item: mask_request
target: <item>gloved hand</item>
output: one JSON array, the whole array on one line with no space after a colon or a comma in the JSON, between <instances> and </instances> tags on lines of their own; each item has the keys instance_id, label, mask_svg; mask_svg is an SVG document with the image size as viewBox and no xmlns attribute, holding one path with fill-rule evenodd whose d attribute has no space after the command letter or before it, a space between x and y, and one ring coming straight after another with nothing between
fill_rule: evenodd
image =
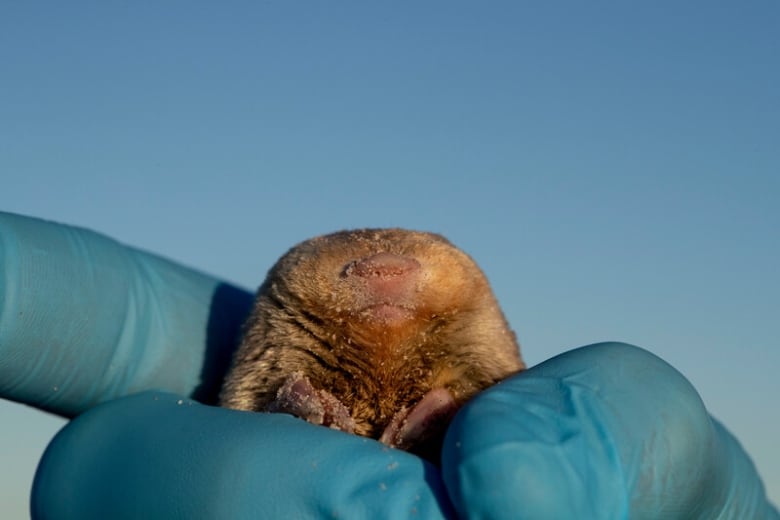
<instances>
[{"instance_id":1,"label":"gloved hand","mask_svg":"<svg viewBox=\"0 0 780 520\"><path fill-rule=\"evenodd\" d=\"M441 470L408 453L390 449L374 441L315 426L286 415L256 414L204 406L184 396L212 403L252 296L217 280L115 242L93 232L0 213L0 396L68 416L80 415L55 437L38 467L31 505L34 518L293 518L309 516L431 518L455 516L533 518L780 518L768 502L752 463L733 438L709 416L694 389L676 370L649 353L624 344L601 344L570 351L483 392L460 411L445 437Z\"/></svg>"}]
</instances>

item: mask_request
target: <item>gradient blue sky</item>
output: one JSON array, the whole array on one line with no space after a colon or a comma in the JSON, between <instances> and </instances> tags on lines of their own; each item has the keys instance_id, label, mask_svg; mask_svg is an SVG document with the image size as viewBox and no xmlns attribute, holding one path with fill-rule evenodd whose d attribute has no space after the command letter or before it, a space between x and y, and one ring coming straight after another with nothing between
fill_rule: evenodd
<instances>
[{"instance_id":1,"label":"gradient blue sky","mask_svg":"<svg viewBox=\"0 0 780 520\"><path fill-rule=\"evenodd\" d=\"M718 2L630 2L599 4L544 2L247 2L95 2L3 3L0 12L0 209L92 228L253 289L273 261L291 245L312 235L348 227L401 226L442 232L475 257L490 278L531 365L572 347L603 340L623 340L647 347L680 369L696 385L711 412L735 432L756 462L775 503L780 502L780 376L780 4L769 0L728 5ZM62 421L5 401L0 404L0 514L7 519L27 516L27 492L38 456Z\"/></svg>"}]
</instances>

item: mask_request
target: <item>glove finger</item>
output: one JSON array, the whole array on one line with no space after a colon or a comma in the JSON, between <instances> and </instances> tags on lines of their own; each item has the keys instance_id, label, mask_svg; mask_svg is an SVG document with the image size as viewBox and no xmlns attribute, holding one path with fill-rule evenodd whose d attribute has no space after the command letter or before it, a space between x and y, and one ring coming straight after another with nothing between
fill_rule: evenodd
<instances>
[{"instance_id":1,"label":"glove finger","mask_svg":"<svg viewBox=\"0 0 780 520\"><path fill-rule=\"evenodd\" d=\"M214 398L229 361L241 321L251 305L251 294L159 257L126 246L92 231L0 212L0 396L71 417L96 403L146 389L160 388L210 401Z\"/></svg>"},{"instance_id":2,"label":"glove finger","mask_svg":"<svg viewBox=\"0 0 780 520\"><path fill-rule=\"evenodd\" d=\"M762 518L753 512L771 511L752 463L743 451L724 444L696 391L680 373L656 356L631 345L609 343L580 348L552 359L486 391L467 405L456 417L445 439L442 472L456 510L464 516L500 518L714 518L727 509L744 512L736 518ZM737 481L743 490L761 490L757 493L733 494ZM735 461L741 463L742 470L734 472Z\"/></svg>"},{"instance_id":3,"label":"glove finger","mask_svg":"<svg viewBox=\"0 0 780 520\"><path fill-rule=\"evenodd\" d=\"M438 470L419 458L368 439L312 425L287 415L250 413L205 406L171 394L148 392L100 405L71 422L55 437L40 463L33 488L32 507L33 518L57 519L122 518L302 518L325 517L354 518L442 518L452 515Z\"/></svg>"}]
</instances>

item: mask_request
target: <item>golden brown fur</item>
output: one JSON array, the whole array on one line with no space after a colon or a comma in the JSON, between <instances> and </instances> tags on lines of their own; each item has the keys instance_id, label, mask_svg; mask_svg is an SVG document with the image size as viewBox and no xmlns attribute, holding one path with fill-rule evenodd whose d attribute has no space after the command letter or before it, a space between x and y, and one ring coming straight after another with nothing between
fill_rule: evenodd
<instances>
[{"instance_id":1,"label":"golden brown fur","mask_svg":"<svg viewBox=\"0 0 780 520\"><path fill-rule=\"evenodd\" d=\"M255 306L245 326L244 336L221 394L221 405L234 409L265 411L291 373L303 372L315 388L327 390L345 405L355 423L355 433L377 438L399 410L412 408L432 388L446 388L460 405L479 391L524 368L514 334L509 328L484 275L471 258L438 234L393 229L370 229L340 232L308 240L292 248L273 267L258 292ZM366 272L377 263L384 271ZM393 279L397 262L400 276Z\"/></svg>"}]
</instances>

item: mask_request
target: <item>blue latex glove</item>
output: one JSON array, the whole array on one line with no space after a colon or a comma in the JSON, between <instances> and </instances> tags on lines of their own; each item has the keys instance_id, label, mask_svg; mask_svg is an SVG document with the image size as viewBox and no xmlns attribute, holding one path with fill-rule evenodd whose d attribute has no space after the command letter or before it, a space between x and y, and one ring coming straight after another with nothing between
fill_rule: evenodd
<instances>
[{"instance_id":1,"label":"blue latex glove","mask_svg":"<svg viewBox=\"0 0 780 520\"><path fill-rule=\"evenodd\" d=\"M183 395L212 403L252 296L214 279L87 231L0 213L0 396L68 416L80 415L54 438L39 466L31 501L34 518L295 518L307 516L433 518L454 516L531 518L780 518L768 502L753 464L735 440L709 416L694 389L677 371L650 353L624 344L601 344L574 350L533 368L479 395L458 414L445 439L441 471L410 454L386 448L377 442L310 425L289 416L239 412L198 404Z\"/></svg>"}]
</instances>

